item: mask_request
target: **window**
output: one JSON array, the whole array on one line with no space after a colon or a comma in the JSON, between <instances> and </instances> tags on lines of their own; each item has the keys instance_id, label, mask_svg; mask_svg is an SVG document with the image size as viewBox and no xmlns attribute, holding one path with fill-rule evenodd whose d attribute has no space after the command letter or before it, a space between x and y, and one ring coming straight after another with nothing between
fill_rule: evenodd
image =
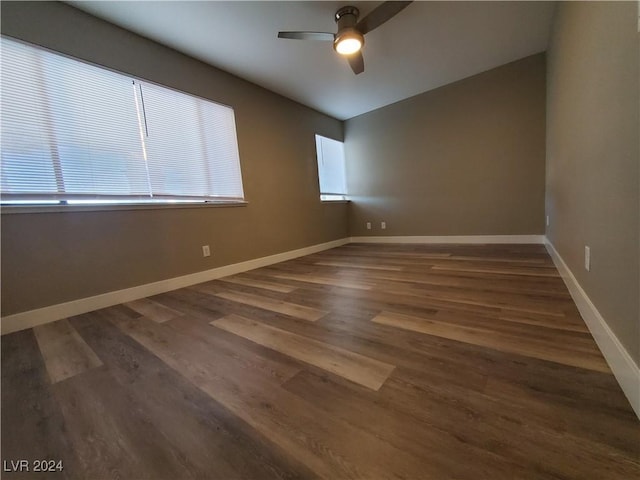
<instances>
[{"instance_id":1,"label":"window","mask_svg":"<svg viewBox=\"0 0 640 480\"><path fill-rule=\"evenodd\" d=\"M316 146L321 200L329 201L334 200L346 200L346 183L345 174L344 143L318 135L316 135Z\"/></svg>"},{"instance_id":2,"label":"window","mask_svg":"<svg viewBox=\"0 0 640 480\"><path fill-rule=\"evenodd\" d=\"M243 201L243 191L233 109L204 99L136 79L19 42L2 37L2 79L0 192L2 204L161 203Z\"/></svg>"}]
</instances>

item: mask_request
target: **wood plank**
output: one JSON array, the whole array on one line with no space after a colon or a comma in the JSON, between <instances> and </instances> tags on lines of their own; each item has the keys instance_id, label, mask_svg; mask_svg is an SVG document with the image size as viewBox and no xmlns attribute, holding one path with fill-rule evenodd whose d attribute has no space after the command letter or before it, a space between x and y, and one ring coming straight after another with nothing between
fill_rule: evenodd
<instances>
[{"instance_id":1,"label":"wood plank","mask_svg":"<svg viewBox=\"0 0 640 480\"><path fill-rule=\"evenodd\" d=\"M409 258L412 259L432 259L447 258L451 256L451 253L445 252L420 253L413 251L403 251L397 252L381 251L377 251L372 248L368 248L358 251L352 244L343 249L333 249L329 251L318 254L316 255L321 255L329 252L334 256L339 256L343 258L367 258L369 259L379 257L394 259L396 258L403 259ZM368 245L368 247L373 247L373 245Z\"/></svg>"},{"instance_id":2,"label":"wood plank","mask_svg":"<svg viewBox=\"0 0 640 480\"><path fill-rule=\"evenodd\" d=\"M453 261L476 262L489 262L515 264L530 264L548 267L551 268L555 268L553 262L548 258L529 259L525 258L517 258L519 259L484 256L456 255L450 255L452 256L444 257Z\"/></svg>"},{"instance_id":3,"label":"wood plank","mask_svg":"<svg viewBox=\"0 0 640 480\"><path fill-rule=\"evenodd\" d=\"M562 343L569 349L583 350L589 352L595 351L596 347L593 339L588 333L567 329L549 327L537 324L533 325L528 323L518 322L513 322L489 316L481 316L470 314L453 313L442 309L434 315L417 315L420 317L449 324L474 328L513 335L531 340L547 342L551 344Z\"/></svg>"},{"instance_id":4,"label":"wood plank","mask_svg":"<svg viewBox=\"0 0 640 480\"><path fill-rule=\"evenodd\" d=\"M510 269L506 268L477 268L460 266L437 265L432 267L432 270L437 270L457 272L478 273L484 273L506 275L528 276L539 277L559 277L558 272L554 269L545 269L527 268L523 267Z\"/></svg>"},{"instance_id":5,"label":"wood plank","mask_svg":"<svg viewBox=\"0 0 640 480\"><path fill-rule=\"evenodd\" d=\"M549 319L537 317L532 315L527 315L510 313L506 313L498 317L501 320L518 323L533 325L561 330L565 330L577 332L590 333L584 322L578 322L568 321L566 317L560 320L556 319Z\"/></svg>"},{"instance_id":6,"label":"wood plank","mask_svg":"<svg viewBox=\"0 0 640 480\"><path fill-rule=\"evenodd\" d=\"M63 471L52 474L30 472L26 474L4 472L3 478L47 478L78 479L87 478L82 473L77 455L67 434L67 428L60 406L53 393L47 371L32 329L1 336L1 417L2 459L7 461L14 460L54 459L63 461Z\"/></svg>"},{"instance_id":7,"label":"wood plank","mask_svg":"<svg viewBox=\"0 0 640 480\"><path fill-rule=\"evenodd\" d=\"M415 422L425 422L438 431L447 432L467 444L469 449L482 448L500 458L509 459L533 478L557 479L562 478L610 478L621 479L632 478L640 465L621 451L603 446L568 432L566 423L559 417L550 418L544 415L531 415L525 407L492 397L490 393L485 395L472 392L461 400L451 396L449 389L405 379L398 375L388 381L381 391L380 403L385 404L388 400L399 409L413 417ZM487 474L487 478L521 478L515 471L510 474Z\"/></svg>"},{"instance_id":8,"label":"wood plank","mask_svg":"<svg viewBox=\"0 0 640 480\"><path fill-rule=\"evenodd\" d=\"M404 405L399 405L381 395L361 389L354 389L346 382L338 382L311 372L301 372L285 384L284 388L323 410L333 417L348 422L421 458L433 468L442 473L434 478L473 478L478 471L483 471L488 478L512 478L538 480L538 474L493 453L480 442L469 441L462 431L469 430L466 425L474 419L465 419L453 435L441 429L433 428L433 424L412 415ZM448 408L443 400L439 406L435 401L424 405L425 410L436 415L443 415ZM457 460L462 457L466 459L462 462Z\"/></svg>"},{"instance_id":9,"label":"wood plank","mask_svg":"<svg viewBox=\"0 0 640 480\"><path fill-rule=\"evenodd\" d=\"M261 280L257 280L252 278L236 276L226 277L219 279L221 281L234 284L247 286L264 289L277 292L284 293L288 293L292 292L296 288L288 285L278 284L273 282L269 282Z\"/></svg>"},{"instance_id":10,"label":"wood plank","mask_svg":"<svg viewBox=\"0 0 640 480\"><path fill-rule=\"evenodd\" d=\"M490 378L487 384L487 392L495 399L513 408L520 409L528 416L536 421L545 420L551 424L561 426L565 433L584 439L595 444L600 444L600 450L608 446L613 451L617 450L637 459L638 467L640 472L640 431L637 420L631 416L615 416L596 408L591 411L588 424L584 422L584 413L581 412L580 399L575 399L571 404L563 404L554 401L550 402L547 393L527 388L496 378Z\"/></svg>"},{"instance_id":11,"label":"wood plank","mask_svg":"<svg viewBox=\"0 0 640 480\"><path fill-rule=\"evenodd\" d=\"M273 274L272 277L280 279L291 280L308 283L332 286L343 288L349 288L365 290L369 290L373 287L369 284L366 284L362 282L328 276L305 273L307 274L280 273L276 274Z\"/></svg>"},{"instance_id":12,"label":"wood plank","mask_svg":"<svg viewBox=\"0 0 640 480\"><path fill-rule=\"evenodd\" d=\"M366 432L333 418L297 396L255 374L252 370L239 370L231 363L220 364L209 349L197 338L191 338L186 342L172 331L150 321L119 318L117 326L194 384L228 409L262 435L305 465L321 478L378 478L381 472L391 478L417 478L427 472L432 473L436 479L442 472ZM177 350L182 355L174 355Z\"/></svg>"},{"instance_id":13,"label":"wood plank","mask_svg":"<svg viewBox=\"0 0 640 480\"><path fill-rule=\"evenodd\" d=\"M403 267L397 266L387 266L366 264L350 263L346 262L328 261L322 261L318 262L315 262L315 265L327 266L360 269L371 270L394 271L399 271L403 270Z\"/></svg>"},{"instance_id":14,"label":"wood plank","mask_svg":"<svg viewBox=\"0 0 640 480\"><path fill-rule=\"evenodd\" d=\"M595 350L589 353L569 349L564 345L559 347L545 342L535 342L520 336L494 332L488 329L465 327L439 321L390 312L382 312L371 320L376 323L453 340L496 349L502 351L541 359L578 367L609 373L610 369L602 357L599 351Z\"/></svg>"},{"instance_id":15,"label":"wood plank","mask_svg":"<svg viewBox=\"0 0 640 480\"><path fill-rule=\"evenodd\" d=\"M429 383L417 383L407 380L401 368L398 372L381 390L379 394L351 388L346 382L340 382L309 372L302 372L286 383L284 387L334 416L349 422L418 456L424 456L425 462L439 465L448 472L444 478L474 478L474 472L483 471L487 478L541 478L540 464L544 465L545 474L543 478L571 478L589 473L596 477L607 477L610 471L604 464L609 456L615 456L621 452L597 444L568 432L562 419L557 417L547 420L544 412L538 412L536 427L523 421L527 417L526 405L514 406L509 400L493 398L483 393L463 391L454 396L455 389ZM580 469L567 465L564 447L568 442L583 450L577 454L582 462ZM628 475L634 468L633 464L613 466L616 475ZM455 463L456 458L465 458L464 462Z\"/></svg>"},{"instance_id":16,"label":"wood plank","mask_svg":"<svg viewBox=\"0 0 640 480\"><path fill-rule=\"evenodd\" d=\"M102 378L92 380L92 387L99 392L109 389L104 395L106 402L126 390L126 404L106 407L98 406L95 398L78 398L80 414L90 409L111 408L109 425L90 417L81 422L93 426L92 439L102 438L108 443L99 449L82 447L93 469L97 458L106 463L106 454L115 446L132 443L136 449L146 443L141 455L164 457L169 464L158 475L173 478L210 478L213 470L217 478L281 478L314 477L312 472L274 446L182 375L114 325L132 323L138 325L148 325L169 338L179 337L179 342L170 343L174 347L179 344L197 351L205 344L197 339L200 330L192 335L181 333L185 331L179 323L199 323L186 317L179 317L168 323L158 324L145 318L132 319L112 308L83 315L71 320L80 333L108 364L109 369ZM138 470L136 474L123 478L160 478L152 476L149 468L140 469L139 454L130 459L128 451L111 460L108 470ZM130 429L118 421L132 423L136 428ZM119 438L111 438L115 423ZM86 475L86 478L105 478L98 475ZM214 330L204 324L203 329ZM89 388L78 384L78 388ZM166 452L171 452L167 460Z\"/></svg>"},{"instance_id":17,"label":"wood plank","mask_svg":"<svg viewBox=\"0 0 640 480\"><path fill-rule=\"evenodd\" d=\"M209 295L193 290L185 288L164 293L155 297L159 303L182 312L187 316L199 318L207 323L214 319L224 316L224 312L217 310L217 300ZM205 303L195 299L206 299Z\"/></svg>"},{"instance_id":18,"label":"wood plank","mask_svg":"<svg viewBox=\"0 0 640 480\"><path fill-rule=\"evenodd\" d=\"M73 378L55 385L55 395L61 406L67 430L66 436L70 439L79 458L85 478L177 478L189 471L189 467L177 457L175 450L170 443L163 441L163 436L125 387L117 384L106 368L100 368L86 376Z\"/></svg>"},{"instance_id":19,"label":"wood plank","mask_svg":"<svg viewBox=\"0 0 640 480\"><path fill-rule=\"evenodd\" d=\"M232 292L217 292L212 294L217 297L279 313L300 319L315 322L326 315L328 311L313 308L301 305L243 292Z\"/></svg>"},{"instance_id":20,"label":"wood plank","mask_svg":"<svg viewBox=\"0 0 640 480\"><path fill-rule=\"evenodd\" d=\"M33 329L49 375L52 383L56 383L102 365L102 362L95 353L66 319L38 326Z\"/></svg>"},{"instance_id":21,"label":"wood plank","mask_svg":"<svg viewBox=\"0 0 640 480\"><path fill-rule=\"evenodd\" d=\"M527 294L542 298L557 298L571 300L570 295L560 278L556 279L557 285L553 285L554 280L549 278L521 277L515 283L512 278L498 278L498 275L479 275L441 271L431 269L425 272L415 272L387 273L369 272L368 277L373 281L377 281L383 284L390 282L400 282L418 286L425 285L437 288L441 287L456 288L470 293L479 292Z\"/></svg>"},{"instance_id":22,"label":"wood plank","mask_svg":"<svg viewBox=\"0 0 640 480\"><path fill-rule=\"evenodd\" d=\"M487 294L480 294L446 291L435 291L431 289L417 288L405 285L399 288L395 286L391 287L387 285L377 287L382 289L387 293L396 293L402 295L408 295L417 296L425 300L431 300L456 305L463 305L485 307L493 309L498 309L504 312L532 313L540 315L563 318L565 316L564 312L558 310L557 304L550 302L543 302L523 301L522 297L506 294L497 295Z\"/></svg>"},{"instance_id":23,"label":"wood plank","mask_svg":"<svg viewBox=\"0 0 640 480\"><path fill-rule=\"evenodd\" d=\"M197 322L187 316L172 322L171 327L175 331L175 335L184 335L199 339L208 345L213 352L221 365L232 359L234 364L241 368L258 372L264 377L271 380L280 385L301 371L299 363L292 359L283 356L276 352L250 341L239 342L235 334L212 328L208 323ZM213 357L213 353L208 356Z\"/></svg>"},{"instance_id":24,"label":"wood plank","mask_svg":"<svg viewBox=\"0 0 640 480\"><path fill-rule=\"evenodd\" d=\"M318 255L318 259L313 263L317 266L320 261L324 264L331 263L347 264L367 267L372 266L402 268L403 271L410 267L428 268L433 265L441 264L441 260L448 257L416 256L406 257L379 256L375 257L364 255L329 255L326 252ZM398 270L390 270L393 271L400 271Z\"/></svg>"},{"instance_id":25,"label":"wood plank","mask_svg":"<svg viewBox=\"0 0 640 480\"><path fill-rule=\"evenodd\" d=\"M136 300L123 304L142 315L155 321L160 323L165 322L177 317L184 315L183 313L154 301L147 298Z\"/></svg>"},{"instance_id":26,"label":"wood plank","mask_svg":"<svg viewBox=\"0 0 640 480\"><path fill-rule=\"evenodd\" d=\"M235 315L231 315L211 322L212 325L312 365L342 377L373 390L378 390L389 376L395 367L389 364L351 352L339 347L324 343L249 319Z\"/></svg>"}]
</instances>

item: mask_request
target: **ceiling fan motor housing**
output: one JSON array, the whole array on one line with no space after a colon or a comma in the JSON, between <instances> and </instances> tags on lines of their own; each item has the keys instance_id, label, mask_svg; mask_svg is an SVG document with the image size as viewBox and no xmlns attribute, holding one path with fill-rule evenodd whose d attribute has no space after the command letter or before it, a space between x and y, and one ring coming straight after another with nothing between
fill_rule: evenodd
<instances>
[{"instance_id":1,"label":"ceiling fan motor housing","mask_svg":"<svg viewBox=\"0 0 640 480\"><path fill-rule=\"evenodd\" d=\"M358 39L363 47L364 43L364 37L355 27L357 23L359 15L359 9L353 6L343 6L335 14L335 21L338 26L338 30L335 36L334 47L337 51L337 46L341 41L347 37L354 37Z\"/></svg>"},{"instance_id":2,"label":"ceiling fan motor housing","mask_svg":"<svg viewBox=\"0 0 640 480\"><path fill-rule=\"evenodd\" d=\"M345 6L336 11L335 16L335 21L338 25L338 31L345 27L352 27L356 25L359 15L359 11L356 7L350 6Z\"/></svg>"}]
</instances>

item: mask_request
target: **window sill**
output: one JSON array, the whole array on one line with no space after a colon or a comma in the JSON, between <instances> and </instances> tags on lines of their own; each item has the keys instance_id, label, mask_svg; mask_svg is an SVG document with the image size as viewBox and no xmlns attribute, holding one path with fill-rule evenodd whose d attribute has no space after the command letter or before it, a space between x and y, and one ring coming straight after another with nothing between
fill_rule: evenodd
<instances>
[{"instance_id":1,"label":"window sill","mask_svg":"<svg viewBox=\"0 0 640 480\"><path fill-rule=\"evenodd\" d=\"M45 213L60 213L110 211L151 210L176 209L209 208L243 207L249 204L245 201L236 201L232 202L211 202L207 203L201 202L173 204L131 204L109 205L9 205L0 207L0 214L6 214Z\"/></svg>"},{"instance_id":2,"label":"window sill","mask_svg":"<svg viewBox=\"0 0 640 480\"><path fill-rule=\"evenodd\" d=\"M346 204L350 203L350 200L321 200L321 203L336 204Z\"/></svg>"}]
</instances>

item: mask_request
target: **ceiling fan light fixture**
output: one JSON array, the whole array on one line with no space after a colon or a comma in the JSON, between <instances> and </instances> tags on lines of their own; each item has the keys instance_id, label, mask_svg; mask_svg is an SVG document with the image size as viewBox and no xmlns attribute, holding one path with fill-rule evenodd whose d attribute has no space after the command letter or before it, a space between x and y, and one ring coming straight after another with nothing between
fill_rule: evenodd
<instances>
[{"instance_id":1,"label":"ceiling fan light fixture","mask_svg":"<svg viewBox=\"0 0 640 480\"><path fill-rule=\"evenodd\" d=\"M334 43L334 48L336 52L342 55L348 56L360 51L364 43L364 37L358 32L353 30L340 34L338 34Z\"/></svg>"},{"instance_id":2,"label":"ceiling fan light fixture","mask_svg":"<svg viewBox=\"0 0 640 480\"><path fill-rule=\"evenodd\" d=\"M363 18L359 20L359 9L353 6L343 6L336 11L334 18L337 25L337 33L302 31L282 31L278 32L278 38L310 40L332 41L334 50L345 58L354 74L358 75L364 71L364 60L361 50L364 45L364 35L379 27L392 18L409 5L413 1L386 1L376 7Z\"/></svg>"}]
</instances>

